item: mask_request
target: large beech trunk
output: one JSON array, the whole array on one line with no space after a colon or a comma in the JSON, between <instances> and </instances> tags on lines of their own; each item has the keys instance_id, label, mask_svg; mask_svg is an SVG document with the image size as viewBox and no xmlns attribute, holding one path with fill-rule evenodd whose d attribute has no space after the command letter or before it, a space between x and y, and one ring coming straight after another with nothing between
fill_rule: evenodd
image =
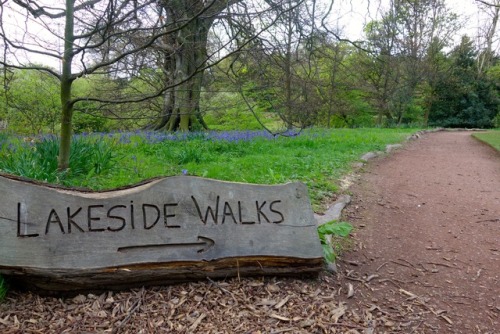
<instances>
[{"instance_id":1,"label":"large beech trunk","mask_svg":"<svg viewBox=\"0 0 500 334\"><path fill-rule=\"evenodd\" d=\"M168 85L175 86L164 93L164 101L163 112L158 123L154 127L154 129L172 131L178 130L185 131L207 127L201 115L199 106L203 77L203 69L206 65L208 32L213 22L212 18L199 16L173 35L168 35L164 42L172 47L173 51L165 56L164 65L164 74ZM178 18L182 16L187 20L195 16L197 11L201 10L202 4L197 0L178 3L169 3L167 10L170 14L168 18Z\"/></svg>"}]
</instances>

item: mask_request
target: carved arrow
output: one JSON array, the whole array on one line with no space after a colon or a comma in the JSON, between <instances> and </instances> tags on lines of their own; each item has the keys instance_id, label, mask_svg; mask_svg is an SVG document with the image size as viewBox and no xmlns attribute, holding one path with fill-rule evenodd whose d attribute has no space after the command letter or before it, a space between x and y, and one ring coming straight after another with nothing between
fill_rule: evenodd
<instances>
[{"instance_id":1,"label":"carved arrow","mask_svg":"<svg viewBox=\"0 0 500 334\"><path fill-rule=\"evenodd\" d=\"M198 242L184 243L175 243L155 244L137 245L120 247L116 250L119 252L126 252L136 250L152 249L161 248L177 248L190 247L203 246L201 249L197 250L197 253L203 253L207 251L215 245L215 240L202 236L198 236Z\"/></svg>"}]
</instances>

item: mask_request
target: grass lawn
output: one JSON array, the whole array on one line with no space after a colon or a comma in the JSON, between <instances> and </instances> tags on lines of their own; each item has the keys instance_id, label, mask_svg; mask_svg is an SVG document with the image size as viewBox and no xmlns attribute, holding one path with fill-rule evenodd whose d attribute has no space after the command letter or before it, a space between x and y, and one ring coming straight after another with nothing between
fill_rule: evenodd
<instances>
[{"instance_id":1,"label":"grass lawn","mask_svg":"<svg viewBox=\"0 0 500 334\"><path fill-rule=\"evenodd\" d=\"M384 150L386 144L401 142L416 129L309 129L297 135L274 137L263 131L243 131L175 134L148 132L80 135L73 141L75 146L69 172L64 174L57 173L57 140L51 137L35 139L35 143L27 143L16 137L0 139L0 171L49 182L98 190L110 189L134 184L154 177L186 174L221 180L261 184L277 184L295 181L302 181L308 186L314 211L323 211L322 203L335 193L339 179L350 171L352 163L358 161L362 154L369 151Z\"/></svg>"},{"instance_id":2,"label":"grass lawn","mask_svg":"<svg viewBox=\"0 0 500 334\"><path fill-rule=\"evenodd\" d=\"M474 133L473 136L483 142L493 147L497 150L500 151L500 131L498 130L495 130L491 131L478 133Z\"/></svg>"}]
</instances>

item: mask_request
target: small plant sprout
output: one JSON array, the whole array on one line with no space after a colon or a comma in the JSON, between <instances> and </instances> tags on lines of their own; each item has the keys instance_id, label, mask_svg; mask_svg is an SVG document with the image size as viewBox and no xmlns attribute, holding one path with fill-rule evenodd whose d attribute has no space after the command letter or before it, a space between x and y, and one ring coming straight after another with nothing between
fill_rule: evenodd
<instances>
[{"instance_id":1,"label":"small plant sprout","mask_svg":"<svg viewBox=\"0 0 500 334\"><path fill-rule=\"evenodd\" d=\"M336 220L333 220L322 225L318 227L317 231L322 245L325 260L329 263L335 262L338 255L341 247L338 247L338 245L333 245L333 241L341 246L343 240L345 240L350 234L353 228L351 224L347 222L340 222Z\"/></svg>"}]
</instances>

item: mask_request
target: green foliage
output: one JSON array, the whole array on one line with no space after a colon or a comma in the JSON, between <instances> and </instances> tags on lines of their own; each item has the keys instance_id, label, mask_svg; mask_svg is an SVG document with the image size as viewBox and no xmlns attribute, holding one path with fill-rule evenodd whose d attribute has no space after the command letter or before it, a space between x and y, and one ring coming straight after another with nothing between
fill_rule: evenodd
<instances>
[{"instance_id":1,"label":"green foliage","mask_svg":"<svg viewBox=\"0 0 500 334\"><path fill-rule=\"evenodd\" d=\"M19 141L10 145L2 150L2 158L0 161L0 168L3 172L52 183L60 183L68 185L72 184L80 178L87 178L109 171L115 162L116 156L112 142L108 140L103 140L99 138L75 137L71 144L70 168L62 173L57 170L57 159L59 151L59 140L54 136L49 136L37 141L27 143Z\"/></svg>"},{"instance_id":2,"label":"green foliage","mask_svg":"<svg viewBox=\"0 0 500 334\"><path fill-rule=\"evenodd\" d=\"M79 134L79 133L98 132L107 132L111 129L110 122L106 118L98 116L88 114L81 112L75 112L73 119L73 132Z\"/></svg>"},{"instance_id":3,"label":"green foliage","mask_svg":"<svg viewBox=\"0 0 500 334\"><path fill-rule=\"evenodd\" d=\"M0 275L0 302L4 299L7 293L8 289L7 283L6 282L4 278Z\"/></svg>"},{"instance_id":4,"label":"green foliage","mask_svg":"<svg viewBox=\"0 0 500 334\"><path fill-rule=\"evenodd\" d=\"M58 79L44 72L39 72L31 70L15 70L4 79L5 83L3 94L0 94L0 118L8 121L9 129L19 134L28 135L46 133L55 133L59 131L61 107L59 83ZM73 129L74 133L91 132L104 132L113 129L113 124L108 118L104 117L104 113L113 114L119 114L125 117L129 115L121 110L122 106L109 105L103 108L94 102L82 100L75 104L75 111L73 119ZM117 83L110 79L97 75L77 79L74 83L73 96L83 97L92 96L107 99L117 98ZM123 120L121 126L127 125Z\"/></svg>"},{"instance_id":5,"label":"green foliage","mask_svg":"<svg viewBox=\"0 0 500 334\"><path fill-rule=\"evenodd\" d=\"M318 227L318 235L319 233L321 239L323 239L328 235L334 235L342 237L348 237L353 228L352 225L346 222L339 222L334 220L324 224Z\"/></svg>"},{"instance_id":6,"label":"green foliage","mask_svg":"<svg viewBox=\"0 0 500 334\"><path fill-rule=\"evenodd\" d=\"M9 124L9 128L17 133L28 134L47 132L53 133L56 129L58 124L61 106L59 92L58 80L47 73L27 70L15 70L12 75L5 79L6 89L2 97L5 108L5 118Z\"/></svg>"},{"instance_id":7,"label":"green foliage","mask_svg":"<svg viewBox=\"0 0 500 334\"><path fill-rule=\"evenodd\" d=\"M111 135L76 136L73 144L69 170L63 174L57 171L58 142L55 137L47 138L34 143L27 143L15 138L8 139L0 152L0 169L4 172L50 182L99 190L110 189L135 184L149 178L182 174L185 169L188 174L222 180L260 184L274 184L298 181L303 182L308 186L313 207L316 212L324 210L324 202L335 193L337 180L350 171L352 165L364 152L381 150L388 144L401 141L415 131L410 129L338 129L334 130L310 129L295 137L256 138L249 140L235 140L231 133L216 133L219 139L212 139L205 133L171 135L162 133L122 133ZM116 163L120 156L120 164Z\"/></svg>"},{"instance_id":8,"label":"green foliage","mask_svg":"<svg viewBox=\"0 0 500 334\"><path fill-rule=\"evenodd\" d=\"M112 123L108 118L104 117L103 113L114 114L120 114L119 106L110 105L104 108L95 102L83 100L75 104L75 110L72 121L73 127L73 132L78 134L88 132L107 132L112 130ZM91 96L106 99L112 99L116 98L119 91L117 87L117 83L104 76L96 75L77 79L73 85L73 95L81 97ZM127 116L122 114L123 117Z\"/></svg>"},{"instance_id":9,"label":"green foliage","mask_svg":"<svg viewBox=\"0 0 500 334\"><path fill-rule=\"evenodd\" d=\"M461 44L452 51L452 58L453 62L451 68L451 73L445 76L441 76L435 83L433 88L435 93L434 101L431 107L429 118L429 124L434 126L453 127L482 128L490 128L494 126L494 121L498 113L500 105L500 100L496 83L490 77L477 74L477 66L476 53L471 40L464 36Z\"/></svg>"},{"instance_id":10,"label":"green foliage","mask_svg":"<svg viewBox=\"0 0 500 334\"><path fill-rule=\"evenodd\" d=\"M247 97L254 101L256 109L263 112L274 112L273 106L271 101L276 101L277 98L276 93L270 86L259 85L259 83L255 82L248 78L248 81L244 84L243 89ZM252 72L247 72L248 74Z\"/></svg>"},{"instance_id":11,"label":"green foliage","mask_svg":"<svg viewBox=\"0 0 500 334\"><path fill-rule=\"evenodd\" d=\"M238 93L219 92L212 94L203 94L202 102L200 106L205 112L204 119L210 130L226 131L229 130L260 130L262 127L246 105L244 101ZM275 113L263 112L260 108L253 109L257 114L261 122L272 129L277 129L281 123Z\"/></svg>"},{"instance_id":12,"label":"green foliage","mask_svg":"<svg viewBox=\"0 0 500 334\"><path fill-rule=\"evenodd\" d=\"M317 231L321 242L324 254L325 260L330 263L335 261L338 255L339 247L341 247L342 241L348 237L352 230L353 226L346 222L340 222L333 220L322 225L318 227ZM332 242L338 243L337 245L331 244L328 240L328 236L332 236Z\"/></svg>"},{"instance_id":13,"label":"green foliage","mask_svg":"<svg viewBox=\"0 0 500 334\"><path fill-rule=\"evenodd\" d=\"M491 146L497 150L500 151L500 131L499 130L495 131L494 131L478 133L473 134L474 137L487 144Z\"/></svg>"},{"instance_id":14,"label":"green foliage","mask_svg":"<svg viewBox=\"0 0 500 334\"><path fill-rule=\"evenodd\" d=\"M436 97L433 90L426 89L427 83L433 85L439 76L448 77L443 71L442 63L447 57L443 50L450 45L452 33L457 30L459 22L456 15L451 12L447 7L446 1L394 1L389 4L389 8L381 15L380 20L368 23L365 29L367 39L366 46L371 52L359 52L359 70L366 82L359 82L369 96L369 100L378 113L377 124L390 126L427 125L427 118L430 106Z\"/></svg>"}]
</instances>

